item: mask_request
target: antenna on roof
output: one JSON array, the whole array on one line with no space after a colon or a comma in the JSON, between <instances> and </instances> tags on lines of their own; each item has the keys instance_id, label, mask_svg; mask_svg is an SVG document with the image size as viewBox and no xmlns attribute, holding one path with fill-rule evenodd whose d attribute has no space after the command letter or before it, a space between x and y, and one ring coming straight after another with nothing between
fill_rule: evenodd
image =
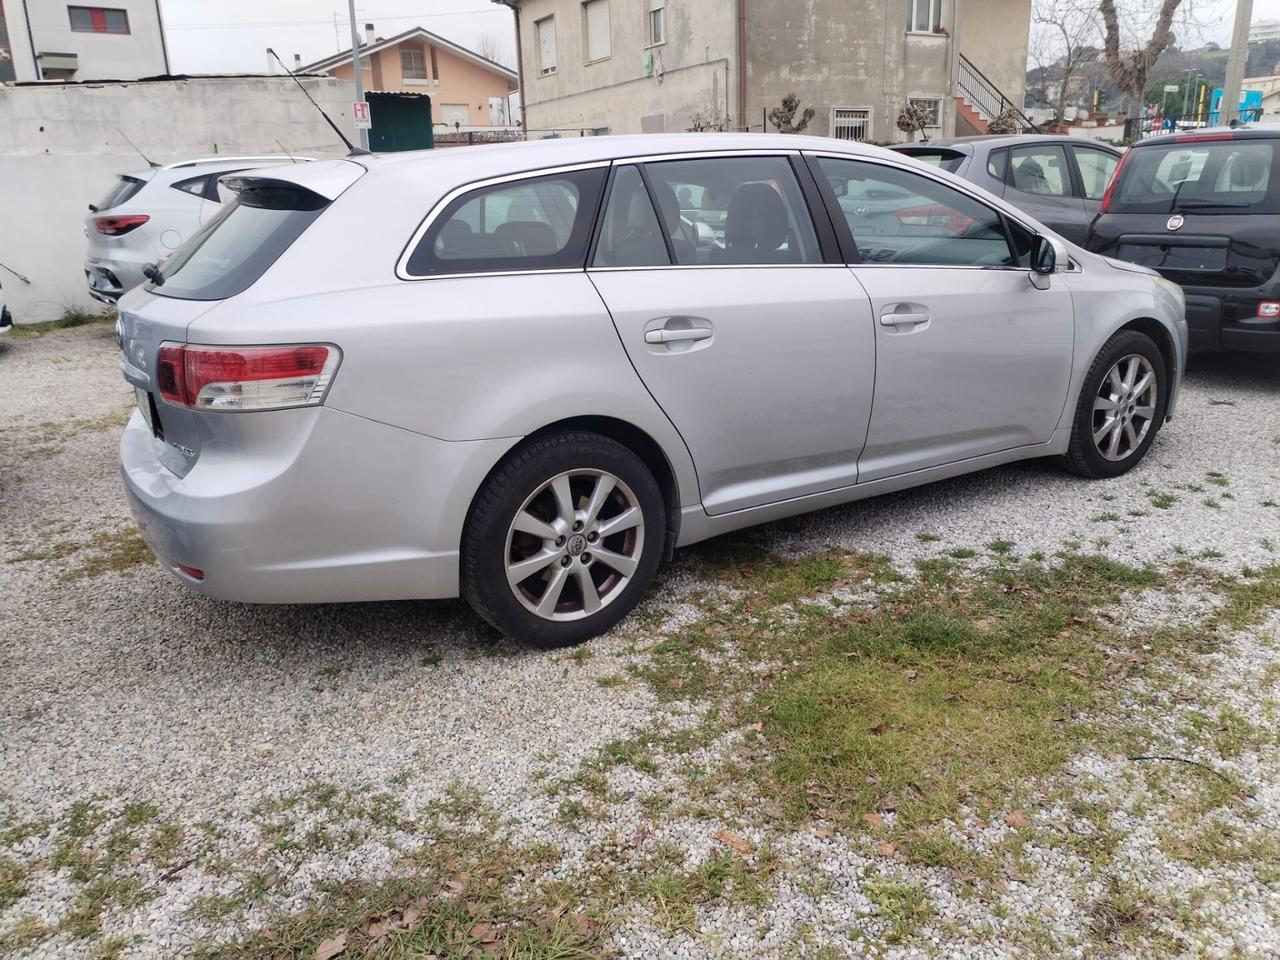
<instances>
[{"instance_id":1,"label":"antenna on roof","mask_svg":"<svg viewBox=\"0 0 1280 960\"><path fill-rule=\"evenodd\" d=\"M273 138L274 141L289 158L292 163L298 163L290 152L277 138Z\"/></svg>"},{"instance_id":2,"label":"antenna on roof","mask_svg":"<svg viewBox=\"0 0 1280 960\"><path fill-rule=\"evenodd\" d=\"M292 71L287 67L272 48L268 47L268 51L286 72L295 82L306 97L321 114L329 125L350 151L349 155L368 155L369 151L363 150L354 146L350 140L342 131L319 104L314 100Z\"/></svg>"},{"instance_id":3,"label":"antenna on roof","mask_svg":"<svg viewBox=\"0 0 1280 960\"><path fill-rule=\"evenodd\" d=\"M143 159L153 169L158 169L160 165L149 159L133 141L116 126L115 130Z\"/></svg>"}]
</instances>

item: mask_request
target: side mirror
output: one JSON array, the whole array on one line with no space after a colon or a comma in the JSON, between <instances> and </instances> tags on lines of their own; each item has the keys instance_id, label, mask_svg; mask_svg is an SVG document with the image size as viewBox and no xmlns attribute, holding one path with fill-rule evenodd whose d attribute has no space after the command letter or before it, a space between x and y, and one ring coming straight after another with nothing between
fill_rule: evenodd
<instances>
[{"instance_id":1,"label":"side mirror","mask_svg":"<svg viewBox=\"0 0 1280 960\"><path fill-rule=\"evenodd\" d=\"M1069 261L1069 253L1064 243L1059 238L1036 234L1032 246L1030 263L1032 284L1039 289L1048 289L1049 279L1053 274L1067 271Z\"/></svg>"}]
</instances>

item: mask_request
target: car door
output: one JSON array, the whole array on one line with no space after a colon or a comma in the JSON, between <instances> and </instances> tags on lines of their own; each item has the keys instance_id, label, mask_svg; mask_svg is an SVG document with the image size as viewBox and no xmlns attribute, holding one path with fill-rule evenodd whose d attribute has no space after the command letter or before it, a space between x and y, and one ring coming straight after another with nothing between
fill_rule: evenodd
<instances>
[{"instance_id":1,"label":"car door","mask_svg":"<svg viewBox=\"0 0 1280 960\"><path fill-rule=\"evenodd\" d=\"M704 510L714 515L854 484L870 415L875 369L875 343L869 298L839 260L829 222L812 220L798 177L810 175L797 158L778 154L701 157L615 165L609 198L589 273L613 318L617 332L643 382L685 440L697 471ZM825 230L830 263L825 261L817 230Z\"/></svg>"},{"instance_id":2,"label":"car door","mask_svg":"<svg viewBox=\"0 0 1280 960\"><path fill-rule=\"evenodd\" d=\"M873 410L859 467L860 483L900 475L1050 440L1064 408L1071 371L1074 327L1071 297L1061 277L1054 276L1047 291L1033 287L1028 266L1032 235L975 198L933 178L879 161L821 156L812 162L854 274L870 296L876 340L876 375ZM869 194L897 193L903 197L893 220L838 202L837 192L855 187Z\"/></svg>"},{"instance_id":3,"label":"car door","mask_svg":"<svg viewBox=\"0 0 1280 960\"><path fill-rule=\"evenodd\" d=\"M1100 147L1070 145L1069 149L1076 171L1081 193L1086 224L1086 228L1100 211L1102 197L1120 158L1115 152Z\"/></svg>"},{"instance_id":4,"label":"car door","mask_svg":"<svg viewBox=\"0 0 1280 960\"><path fill-rule=\"evenodd\" d=\"M1033 143L1010 148L1006 176L1004 199L1074 243L1084 243L1088 222L1081 197L1076 195L1065 147L1055 143Z\"/></svg>"}]
</instances>

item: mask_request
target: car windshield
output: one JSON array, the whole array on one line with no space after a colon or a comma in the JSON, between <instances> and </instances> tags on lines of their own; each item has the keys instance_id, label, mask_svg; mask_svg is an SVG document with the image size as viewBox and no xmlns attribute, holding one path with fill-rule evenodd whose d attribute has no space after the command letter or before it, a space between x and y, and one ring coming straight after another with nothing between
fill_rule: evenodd
<instances>
[{"instance_id":1,"label":"car windshield","mask_svg":"<svg viewBox=\"0 0 1280 960\"><path fill-rule=\"evenodd\" d=\"M146 183L146 179L128 175L119 175L105 196L94 205L95 211L105 211L124 203L138 193Z\"/></svg>"},{"instance_id":2,"label":"car windshield","mask_svg":"<svg viewBox=\"0 0 1280 960\"><path fill-rule=\"evenodd\" d=\"M1198 213L1231 212L1247 209L1251 212L1272 213L1278 210L1274 193L1275 152L1271 140L1230 140L1172 143L1134 148L1121 169L1117 186L1109 210L1115 213L1171 213L1177 211L1194 211Z\"/></svg>"},{"instance_id":3,"label":"car windshield","mask_svg":"<svg viewBox=\"0 0 1280 960\"><path fill-rule=\"evenodd\" d=\"M295 187L260 185L246 188L212 220L164 262L157 281L148 286L153 293L174 298L198 300L224 299L242 292L255 282L318 216L329 202L315 193Z\"/></svg>"}]
</instances>

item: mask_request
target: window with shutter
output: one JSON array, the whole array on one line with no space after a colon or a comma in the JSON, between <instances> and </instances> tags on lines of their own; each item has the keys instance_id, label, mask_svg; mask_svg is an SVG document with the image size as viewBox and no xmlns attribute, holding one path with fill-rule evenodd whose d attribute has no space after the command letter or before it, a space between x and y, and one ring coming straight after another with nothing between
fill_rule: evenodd
<instances>
[{"instance_id":1,"label":"window with shutter","mask_svg":"<svg viewBox=\"0 0 1280 960\"><path fill-rule=\"evenodd\" d=\"M551 16L535 22L539 53L539 70L542 75L546 75L556 72L556 41L555 18Z\"/></svg>"},{"instance_id":2,"label":"window with shutter","mask_svg":"<svg viewBox=\"0 0 1280 960\"><path fill-rule=\"evenodd\" d=\"M610 39L610 21L608 0L587 0L583 5L584 33L586 37L586 62L590 63L608 58L611 52Z\"/></svg>"},{"instance_id":3,"label":"window with shutter","mask_svg":"<svg viewBox=\"0 0 1280 960\"><path fill-rule=\"evenodd\" d=\"M665 42L665 0L647 0L648 15L647 28L649 45L657 45Z\"/></svg>"}]
</instances>

